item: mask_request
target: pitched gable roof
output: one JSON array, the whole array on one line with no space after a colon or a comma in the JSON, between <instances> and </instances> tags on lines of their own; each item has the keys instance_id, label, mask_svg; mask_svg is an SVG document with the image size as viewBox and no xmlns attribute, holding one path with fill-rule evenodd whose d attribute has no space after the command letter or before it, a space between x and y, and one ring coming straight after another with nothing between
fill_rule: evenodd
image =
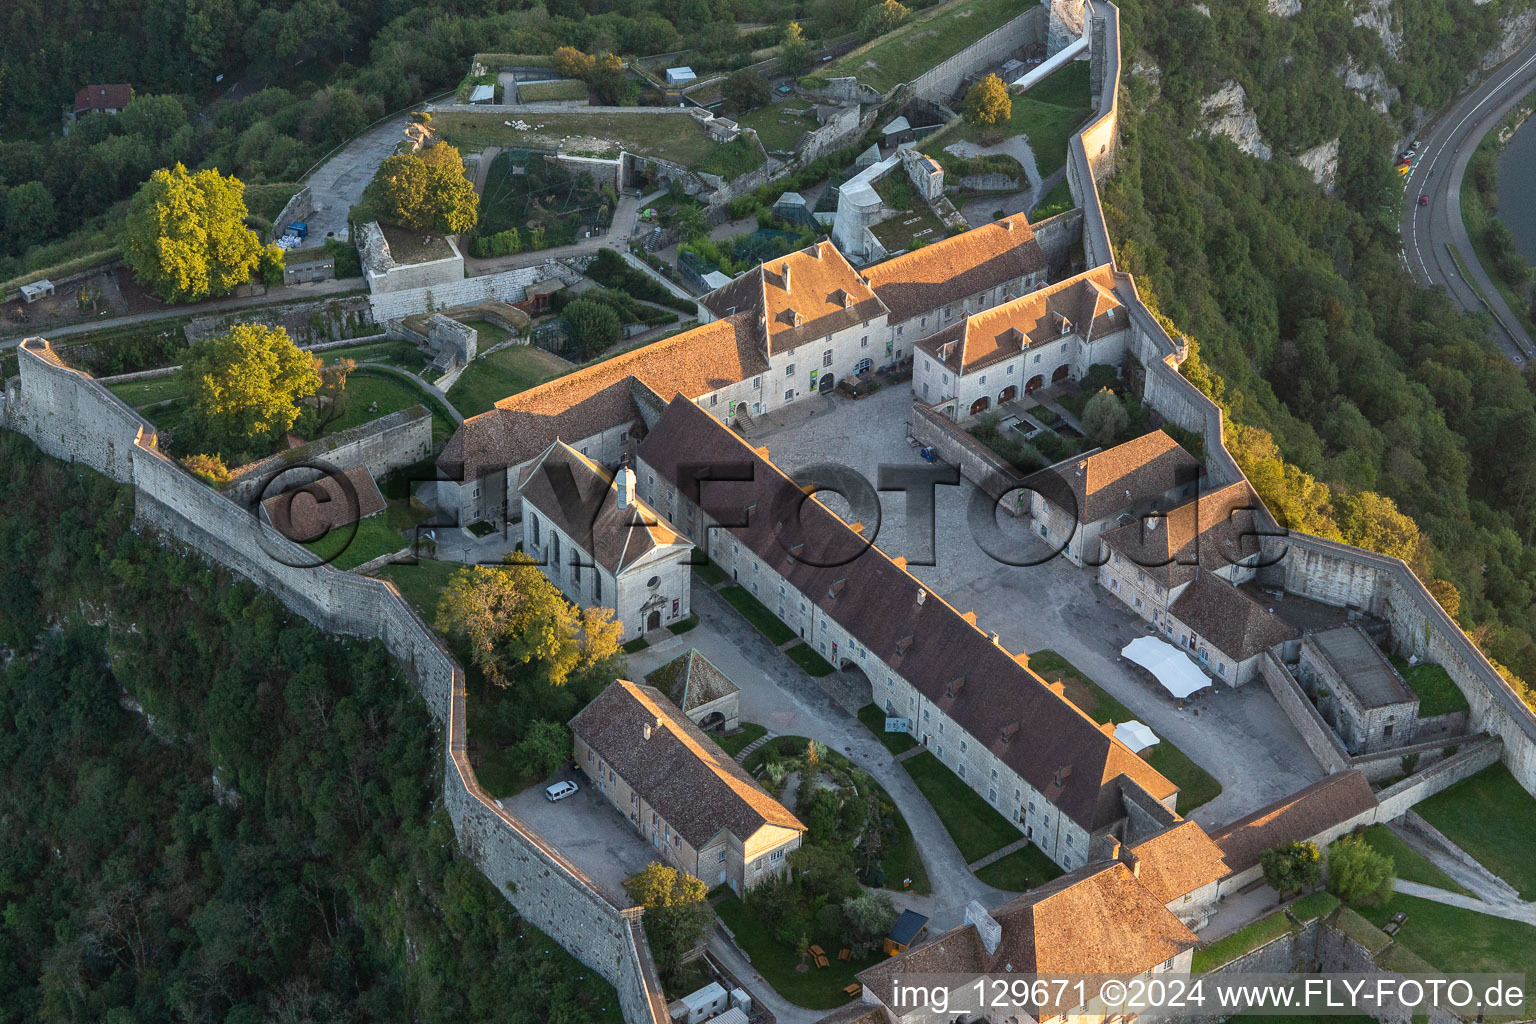
<instances>
[{"instance_id":1,"label":"pitched gable roof","mask_svg":"<svg viewBox=\"0 0 1536 1024\"><path fill-rule=\"evenodd\" d=\"M598 754L697 851L724 828L744 843L766 825L804 832L805 826L655 688L620 679L611 684L569 722L573 732Z\"/></svg>"},{"instance_id":2,"label":"pitched gable roof","mask_svg":"<svg viewBox=\"0 0 1536 1024\"><path fill-rule=\"evenodd\" d=\"M132 101L132 86L123 82L115 84L97 84L89 85L77 91L73 108L75 112L109 110L122 110Z\"/></svg>"},{"instance_id":3,"label":"pitched gable roof","mask_svg":"<svg viewBox=\"0 0 1536 1024\"><path fill-rule=\"evenodd\" d=\"M889 322L898 323L991 288L1047 269L1047 259L1023 213L941 240L867 268L865 274L875 292L890 311Z\"/></svg>"},{"instance_id":4,"label":"pitched gable roof","mask_svg":"<svg viewBox=\"0 0 1536 1024\"><path fill-rule=\"evenodd\" d=\"M1055 476L1069 491L1076 505L1076 520L1081 523L1094 522L1111 517L1199 479L1201 464L1162 430L1155 430L1122 444L1063 462L1042 471L1042 475Z\"/></svg>"},{"instance_id":5,"label":"pitched gable roof","mask_svg":"<svg viewBox=\"0 0 1536 1024\"><path fill-rule=\"evenodd\" d=\"M605 469L558 440L524 471L518 492L528 502L593 558L594 562L616 575L657 548L687 543L654 509L636 499L627 508L619 509L616 482Z\"/></svg>"},{"instance_id":6,"label":"pitched gable roof","mask_svg":"<svg viewBox=\"0 0 1536 1024\"><path fill-rule=\"evenodd\" d=\"M895 981L907 974L1141 974L1197 945L1196 936L1119 861L1099 861L1075 870L991 910L990 914L1002 932L995 951L989 953L975 925L967 924L860 973L858 978L889 1006ZM1036 1007L1050 1014L1066 1007Z\"/></svg>"},{"instance_id":7,"label":"pitched gable roof","mask_svg":"<svg viewBox=\"0 0 1536 1024\"><path fill-rule=\"evenodd\" d=\"M1117 779L1124 775L1161 801L1178 789L1027 668L1027 657L1011 655L953 607L947 604L804 491L769 460L692 403L673 399L641 445L638 458L670 482L845 629L874 656L909 680L962 727L1089 832L1124 817Z\"/></svg>"},{"instance_id":8,"label":"pitched gable roof","mask_svg":"<svg viewBox=\"0 0 1536 1024\"><path fill-rule=\"evenodd\" d=\"M1221 850L1200 825L1191 820L1183 820L1160 833L1129 848L1139 861L1139 881L1162 903L1167 904L1225 876L1228 870Z\"/></svg>"},{"instance_id":9,"label":"pitched gable roof","mask_svg":"<svg viewBox=\"0 0 1536 1024\"><path fill-rule=\"evenodd\" d=\"M824 241L761 265L700 300L718 316L750 313L758 321L768 355L783 353L885 313L885 307L864 278L848 262L832 243Z\"/></svg>"},{"instance_id":10,"label":"pitched gable roof","mask_svg":"<svg viewBox=\"0 0 1536 1024\"><path fill-rule=\"evenodd\" d=\"M1128 327L1128 317L1114 292L1113 269L1106 265L970 315L963 320L918 342L918 347L958 373L971 373L1017 354L1032 345L1045 344L1071 332L1089 342Z\"/></svg>"},{"instance_id":11,"label":"pitched gable roof","mask_svg":"<svg viewBox=\"0 0 1536 1024\"><path fill-rule=\"evenodd\" d=\"M1241 662L1281 643L1298 638L1301 633L1280 616L1272 614L1245 592L1212 573L1199 573L1169 609L1170 614L1235 661Z\"/></svg>"},{"instance_id":12,"label":"pitched gable roof","mask_svg":"<svg viewBox=\"0 0 1536 1024\"><path fill-rule=\"evenodd\" d=\"M662 690L685 714L714 701L739 691L739 687L700 652L696 649L691 649L686 653L648 673L647 682Z\"/></svg>"},{"instance_id":13,"label":"pitched gable roof","mask_svg":"<svg viewBox=\"0 0 1536 1024\"><path fill-rule=\"evenodd\" d=\"M265 499L261 505L274 528L288 539L301 543L317 539L330 531L359 521L384 510L386 502L376 483L365 467L355 467L342 473L330 474Z\"/></svg>"},{"instance_id":14,"label":"pitched gable roof","mask_svg":"<svg viewBox=\"0 0 1536 1024\"><path fill-rule=\"evenodd\" d=\"M1245 479L1205 493L1173 509L1166 516L1152 517L1101 533L1101 542L1121 554L1163 587L1174 588L1193 579L1198 570L1217 571L1258 555L1262 504Z\"/></svg>"},{"instance_id":15,"label":"pitched gable roof","mask_svg":"<svg viewBox=\"0 0 1536 1024\"><path fill-rule=\"evenodd\" d=\"M1262 852L1286 843L1305 840L1377 806L1377 799L1363 773L1357 768L1333 774L1216 831L1211 834L1232 873L1239 873L1258 864Z\"/></svg>"},{"instance_id":16,"label":"pitched gable roof","mask_svg":"<svg viewBox=\"0 0 1536 1024\"><path fill-rule=\"evenodd\" d=\"M466 481L521 464L539 455L559 436L579 440L639 418L633 390L636 381L662 397L680 393L692 399L767 371L768 365L758 348L753 317L744 315L717 320L573 372L497 402L491 411L466 419L446 445L437 462L444 475Z\"/></svg>"}]
</instances>

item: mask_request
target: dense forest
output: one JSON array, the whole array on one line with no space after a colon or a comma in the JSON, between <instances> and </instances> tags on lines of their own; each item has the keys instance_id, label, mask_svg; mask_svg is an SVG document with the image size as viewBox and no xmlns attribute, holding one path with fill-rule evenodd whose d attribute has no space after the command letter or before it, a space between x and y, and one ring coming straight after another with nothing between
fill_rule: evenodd
<instances>
[{"instance_id":1,"label":"dense forest","mask_svg":"<svg viewBox=\"0 0 1536 1024\"><path fill-rule=\"evenodd\" d=\"M440 799L442 743L423 704L378 643L329 639L257 590L131 531L133 489L46 458L21 436L0 431L0 553L8 568L0 602L0 1022L191 1022L500 1021L571 1024L620 1019L614 991L526 923L459 851Z\"/></svg>"},{"instance_id":2,"label":"dense forest","mask_svg":"<svg viewBox=\"0 0 1536 1024\"><path fill-rule=\"evenodd\" d=\"M1391 5L1404 34L1400 60L1390 60L1376 31L1353 25L1346 0L1309 0L1293 18L1270 15L1263 0L1220 0L1204 15L1192 4L1121 0L1123 44L1128 72L1125 79L1120 170L1104 189L1111 234L1124 268L1138 275L1143 294L1173 330L1189 336L1194 354L1184 372L1228 412L1231 449L1271 508L1291 527L1405 557L1493 660L1518 679L1536 680L1536 411L1529 382L1491 346L1483 319L1458 314L1443 292L1418 289L1399 261L1398 215L1404 195L1390 164L1396 143L1416 111L1432 113L1449 100L1500 35L1499 18L1518 5L1507 0L1414 0ZM1200 133L1200 101L1228 78L1242 83L1276 157L1267 162L1244 155L1229 141ZM1352 55L1366 67L1379 64L1403 98L1383 117L1345 87L1339 73ZM1338 188L1326 194L1291 156L1335 138L1339 140Z\"/></svg>"}]
</instances>

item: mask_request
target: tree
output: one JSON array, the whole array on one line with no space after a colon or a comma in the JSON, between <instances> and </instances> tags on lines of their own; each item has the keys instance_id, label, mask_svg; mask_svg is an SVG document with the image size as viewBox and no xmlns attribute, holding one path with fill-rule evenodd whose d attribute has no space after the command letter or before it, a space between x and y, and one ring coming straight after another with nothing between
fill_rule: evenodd
<instances>
[{"instance_id":1,"label":"tree","mask_svg":"<svg viewBox=\"0 0 1536 1024\"><path fill-rule=\"evenodd\" d=\"M15 187L4 193L5 203L4 222L7 234L14 248L19 252L46 237L53 228L56 217L54 198L41 181L30 181Z\"/></svg>"},{"instance_id":2,"label":"tree","mask_svg":"<svg viewBox=\"0 0 1536 1024\"><path fill-rule=\"evenodd\" d=\"M604 105L622 105L629 83L622 59L614 53L603 53L594 59L592 67L588 73L587 80Z\"/></svg>"},{"instance_id":3,"label":"tree","mask_svg":"<svg viewBox=\"0 0 1536 1024\"><path fill-rule=\"evenodd\" d=\"M619 314L609 305L585 299L579 299L569 303L563 310L563 315L569 326L578 349L584 354L596 353L618 342L623 334Z\"/></svg>"},{"instance_id":4,"label":"tree","mask_svg":"<svg viewBox=\"0 0 1536 1024\"><path fill-rule=\"evenodd\" d=\"M1315 886L1320 876L1322 867L1322 856L1316 844L1309 841L1286 844L1263 852L1260 858L1261 868L1266 882L1280 894L1282 898Z\"/></svg>"},{"instance_id":5,"label":"tree","mask_svg":"<svg viewBox=\"0 0 1536 1024\"><path fill-rule=\"evenodd\" d=\"M682 957L703 939L711 926L713 916L706 902L708 887L702 880L656 861L623 883L630 898L645 909L643 924L657 968L664 979L675 979L682 965Z\"/></svg>"},{"instance_id":6,"label":"tree","mask_svg":"<svg viewBox=\"0 0 1536 1024\"><path fill-rule=\"evenodd\" d=\"M1105 447L1115 445L1124 434L1129 424L1129 415L1119 397L1112 391L1106 388L1094 394L1084 406L1081 419L1085 433L1095 444Z\"/></svg>"},{"instance_id":7,"label":"tree","mask_svg":"<svg viewBox=\"0 0 1536 1024\"><path fill-rule=\"evenodd\" d=\"M1328 852L1328 890L1345 902L1356 903L1379 904L1391 894L1395 877L1395 859L1374 849L1360 834L1349 834L1330 844Z\"/></svg>"},{"instance_id":8,"label":"tree","mask_svg":"<svg viewBox=\"0 0 1536 1024\"><path fill-rule=\"evenodd\" d=\"M246 281L261 263L263 249L259 238L244 223L247 213L243 182L210 169L191 174L179 163L172 168L157 170L129 203L121 240L124 259L138 280L166 302L194 301L213 295L224 295Z\"/></svg>"},{"instance_id":9,"label":"tree","mask_svg":"<svg viewBox=\"0 0 1536 1024\"><path fill-rule=\"evenodd\" d=\"M258 323L236 324L228 332L193 342L179 372L190 404L190 422L199 436L214 443L221 451L243 453L262 450L294 425L300 414L299 401L315 394L321 385L310 355L297 348L284 330Z\"/></svg>"},{"instance_id":10,"label":"tree","mask_svg":"<svg viewBox=\"0 0 1536 1024\"><path fill-rule=\"evenodd\" d=\"M708 235L708 222L703 208L697 205L688 205L683 208L679 216L679 230L685 242L694 242Z\"/></svg>"},{"instance_id":11,"label":"tree","mask_svg":"<svg viewBox=\"0 0 1536 1024\"><path fill-rule=\"evenodd\" d=\"M570 46L560 46L553 53L555 70L563 77L586 79L595 64L595 59L577 48Z\"/></svg>"},{"instance_id":12,"label":"tree","mask_svg":"<svg viewBox=\"0 0 1536 1024\"><path fill-rule=\"evenodd\" d=\"M344 415L349 404L346 386L349 376L356 368L356 362L349 358L340 358L326 365L319 357L313 357L313 365L320 379L320 386L317 392L319 416L315 433L320 433L332 422Z\"/></svg>"},{"instance_id":13,"label":"tree","mask_svg":"<svg viewBox=\"0 0 1536 1024\"><path fill-rule=\"evenodd\" d=\"M440 143L415 154L399 154L383 160L370 188L376 212L382 220L420 230L457 234L470 230L476 222L478 198L472 185L464 175L462 161L455 147Z\"/></svg>"},{"instance_id":14,"label":"tree","mask_svg":"<svg viewBox=\"0 0 1536 1024\"><path fill-rule=\"evenodd\" d=\"M897 0L883 0L883 2L869 8L860 20L859 29L864 38L871 39L893 30L903 24L910 15L910 11Z\"/></svg>"},{"instance_id":15,"label":"tree","mask_svg":"<svg viewBox=\"0 0 1536 1024\"><path fill-rule=\"evenodd\" d=\"M845 900L841 903L842 918L848 932L847 939L855 958L864 958L884 936L888 934L898 915L890 896L882 892L867 891Z\"/></svg>"},{"instance_id":16,"label":"tree","mask_svg":"<svg viewBox=\"0 0 1536 1024\"><path fill-rule=\"evenodd\" d=\"M770 84L764 76L750 69L743 68L732 73L726 80L722 88L722 95L728 107L735 112L745 112L767 104L770 100L772 93Z\"/></svg>"},{"instance_id":17,"label":"tree","mask_svg":"<svg viewBox=\"0 0 1536 1024\"><path fill-rule=\"evenodd\" d=\"M524 666L550 686L563 686L575 673L607 662L617 654L621 625L613 621L611 608L574 609L527 555L511 551L501 567L479 565L466 567L451 577L440 598L435 627L467 647L471 661L493 685L506 687L514 682L510 674L514 666Z\"/></svg>"},{"instance_id":18,"label":"tree","mask_svg":"<svg viewBox=\"0 0 1536 1024\"><path fill-rule=\"evenodd\" d=\"M259 271L265 285L272 287L280 286L284 281L285 251L275 244L269 243L262 247L259 262Z\"/></svg>"},{"instance_id":19,"label":"tree","mask_svg":"<svg viewBox=\"0 0 1536 1024\"><path fill-rule=\"evenodd\" d=\"M976 124L990 126L1005 122L1011 117L1011 97L1006 86L996 74L990 74L970 88L964 101L963 112L966 119Z\"/></svg>"},{"instance_id":20,"label":"tree","mask_svg":"<svg viewBox=\"0 0 1536 1024\"><path fill-rule=\"evenodd\" d=\"M557 772L572 756L572 739L568 728L560 722L541 720L533 723L518 746L519 753L528 767L541 778L547 778Z\"/></svg>"},{"instance_id":21,"label":"tree","mask_svg":"<svg viewBox=\"0 0 1536 1024\"><path fill-rule=\"evenodd\" d=\"M791 21L786 27L784 39L781 44L782 59L787 69L795 71L804 69L810 63L810 47L804 36L803 30L799 22Z\"/></svg>"},{"instance_id":22,"label":"tree","mask_svg":"<svg viewBox=\"0 0 1536 1024\"><path fill-rule=\"evenodd\" d=\"M185 456L179 460L180 464L195 476L214 486L221 486L230 479L230 472L223 459L216 455L202 453Z\"/></svg>"}]
</instances>

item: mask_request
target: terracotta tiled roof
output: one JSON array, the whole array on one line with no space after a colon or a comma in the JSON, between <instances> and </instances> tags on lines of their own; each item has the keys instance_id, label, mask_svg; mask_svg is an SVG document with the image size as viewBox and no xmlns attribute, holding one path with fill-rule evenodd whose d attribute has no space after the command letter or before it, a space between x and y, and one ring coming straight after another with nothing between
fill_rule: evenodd
<instances>
[{"instance_id":1,"label":"terracotta tiled roof","mask_svg":"<svg viewBox=\"0 0 1536 1024\"><path fill-rule=\"evenodd\" d=\"M132 97L132 90L130 84L121 84L89 85L77 91L73 108L75 112L108 110L108 109L121 110L128 105Z\"/></svg>"},{"instance_id":2,"label":"terracotta tiled roof","mask_svg":"<svg viewBox=\"0 0 1536 1024\"><path fill-rule=\"evenodd\" d=\"M1113 292L1113 269L1107 265L970 315L964 319L919 341L916 346L958 373L971 373L1019 353L1030 346L1047 343L1071 332L1090 342L1130 326L1123 306Z\"/></svg>"},{"instance_id":3,"label":"terracotta tiled roof","mask_svg":"<svg viewBox=\"0 0 1536 1024\"><path fill-rule=\"evenodd\" d=\"M1131 847L1130 851L1139 859L1139 881L1156 898L1166 905L1227 875L1228 869L1220 849L1201 826L1186 819L1155 836Z\"/></svg>"},{"instance_id":4,"label":"terracotta tiled roof","mask_svg":"<svg viewBox=\"0 0 1536 1024\"><path fill-rule=\"evenodd\" d=\"M497 402L491 411L466 419L439 455L438 468L448 477L467 481L498 470L516 467L542 453L556 438L582 439L639 418L631 387L636 380L663 397L681 393L692 399L767 371L768 365L756 342L754 317L743 315L713 322L595 364Z\"/></svg>"},{"instance_id":5,"label":"terracotta tiled roof","mask_svg":"<svg viewBox=\"0 0 1536 1024\"><path fill-rule=\"evenodd\" d=\"M701 653L691 648L688 652L652 671L646 681L661 690L686 714L711 702L739 691L739 687Z\"/></svg>"},{"instance_id":6,"label":"terracotta tiled roof","mask_svg":"<svg viewBox=\"0 0 1536 1024\"><path fill-rule=\"evenodd\" d=\"M1169 608L1169 613L1234 660L1241 662L1273 646L1300 637L1300 632L1281 617L1271 613L1246 593L1213 573L1200 573Z\"/></svg>"},{"instance_id":7,"label":"terracotta tiled roof","mask_svg":"<svg viewBox=\"0 0 1536 1024\"><path fill-rule=\"evenodd\" d=\"M635 499L627 509L619 509L615 479L603 468L559 440L524 471L519 494L592 557L595 563L615 574L660 547L682 543L692 547L654 509Z\"/></svg>"},{"instance_id":8,"label":"terracotta tiled roof","mask_svg":"<svg viewBox=\"0 0 1536 1024\"><path fill-rule=\"evenodd\" d=\"M328 475L265 499L261 504L268 519L277 531L291 540L302 543L321 537L329 531L366 518L384 510L387 502L365 467L356 467L339 474Z\"/></svg>"},{"instance_id":9,"label":"terracotta tiled roof","mask_svg":"<svg viewBox=\"0 0 1536 1024\"><path fill-rule=\"evenodd\" d=\"M1117 446L1063 462L1046 470L1041 475L1056 476L1071 493L1077 509L1067 508L1070 513L1075 511L1078 523L1094 522L1111 517L1177 488L1199 480L1200 463L1162 430L1155 430Z\"/></svg>"},{"instance_id":10,"label":"terracotta tiled roof","mask_svg":"<svg viewBox=\"0 0 1536 1024\"><path fill-rule=\"evenodd\" d=\"M729 529L711 532L712 544L722 543L726 532L756 553L882 661L902 674L960 725L1089 832L1124 816L1116 779L1124 774L1160 801L1178 789L1089 718L951 606L944 602L818 502L806 501L798 485L744 441L690 402L673 400L640 446L639 459L697 503L701 479L716 478L702 493L705 512Z\"/></svg>"},{"instance_id":11,"label":"terracotta tiled roof","mask_svg":"<svg viewBox=\"0 0 1536 1024\"><path fill-rule=\"evenodd\" d=\"M754 319L761 317L768 354L780 354L885 313L885 307L863 277L852 267L832 243L824 241L761 265L701 299L718 317L750 312Z\"/></svg>"},{"instance_id":12,"label":"terracotta tiled roof","mask_svg":"<svg viewBox=\"0 0 1536 1024\"><path fill-rule=\"evenodd\" d=\"M1197 569L1214 572L1258 555L1261 502L1245 479L1203 494L1197 499L1176 507L1165 516L1151 517L1101 533L1101 541L1166 588L1178 587L1194 578Z\"/></svg>"},{"instance_id":13,"label":"terracotta tiled roof","mask_svg":"<svg viewBox=\"0 0 1536 1024\"><path fill-rule=\"evenodd\" d=\"M1017 214L961 234L952 236L870 267L864 272L875 292L890 310L889 321L895 324L1013 280L1046 270L1048 262L1024 214Z\"/></svg>"},{"instance_id":14,"label":"terracotta tiled roof","mask_svg":"<svg viewBox=\"0 0 1536 1024\"><path fill-rule=\"evenodd\" d=\"M656 688L617 679L571 720L571 730L599 755L697 851L724 828L744 843L766 825L804 832L805 826L756 782Z\"/></svg>"},{"instance_id":15,"label":"terracotta tiled roof","mask_svg":"<svg viewBox=\"0 0 1536 1024\"><path fill-rule=\"evenodd\" d=\"M1072 871L990 911L1002 934L995 951L989 954L975 926L967 924L860 973L859 979L889 1006L894 982L906 974L1141 974L1197 945L1196 936L1119 861L1099 861ZM1036 1008L1058 1013L1061 1008L1042 1007Z\"/></svg>"},{"instance_id":16,"label":"terracotta tiled roof","mask_svg":"<svg viewBox=\"0 0 1536 1024\"><path fill-rule=\"evenodd\" d=\"M1362 771L1353 769L1333 774L1214 832L1211 837L1221 850L1231 873L1239 873L1258 864L1262 852L1286 843L1306 840L1375 807L1378 801Z\"/></svg>"}]
</instances>

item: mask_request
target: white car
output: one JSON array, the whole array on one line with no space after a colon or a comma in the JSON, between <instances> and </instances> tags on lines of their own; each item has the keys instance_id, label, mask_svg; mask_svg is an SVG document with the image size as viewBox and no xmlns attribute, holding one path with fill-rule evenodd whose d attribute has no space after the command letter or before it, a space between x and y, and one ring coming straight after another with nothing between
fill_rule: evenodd
<instances>
[{"instance_id":1,"label":"white car","mask_svg":"<svg viewBox=\"0 0 1536 1024\"><path fill-rule=\"evenodd\" d=\"M546 798L551 802L557 802L575 794L579 788L575 782L569 781L563 781L548 786L545 791Z\"/></svg>"}]
</instances>

